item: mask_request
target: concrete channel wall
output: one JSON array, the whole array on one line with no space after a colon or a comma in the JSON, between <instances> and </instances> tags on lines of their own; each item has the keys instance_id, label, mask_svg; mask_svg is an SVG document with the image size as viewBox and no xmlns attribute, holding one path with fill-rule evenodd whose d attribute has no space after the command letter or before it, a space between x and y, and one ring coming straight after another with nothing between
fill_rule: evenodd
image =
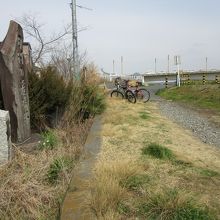
<instances>
[{"instance_id":1,"label":"concrete channel wall","mask_svg":"<svg viewBox=\"0 0 220 220\"><path fill-rule=\"evenodd\" d=\"M6 163L7 163L10 158L11 154L11 145L10 128L10 120L8 111L6 111L0 110L0 166Z\"/></svg>"}]
</instances>

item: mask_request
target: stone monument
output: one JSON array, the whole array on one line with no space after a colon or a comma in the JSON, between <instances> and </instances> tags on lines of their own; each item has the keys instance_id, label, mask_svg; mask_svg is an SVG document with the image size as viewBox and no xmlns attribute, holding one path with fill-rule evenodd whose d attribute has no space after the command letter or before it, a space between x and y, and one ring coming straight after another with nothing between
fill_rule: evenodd
<instances>
[{"instance_id":1,"label":"stone monument","mask_svg":"<svg viewBox=\"0 0 220 220\"><path fill-rule=\"evenodd\" d=\"M20 25L14 21L10 21L10 25L6 36L3 42L0 43L0 87L2 95L4 110L8 110L10 115L11 133L12 141L16 143L20 143L24 141L29 138L31 133L30 126L29 96L28 95L28 71L31 71L32 65L31 61L26 58L23 52L23 48L29 45L23 43L23 31Z\"/></svg>"}]
</instances>

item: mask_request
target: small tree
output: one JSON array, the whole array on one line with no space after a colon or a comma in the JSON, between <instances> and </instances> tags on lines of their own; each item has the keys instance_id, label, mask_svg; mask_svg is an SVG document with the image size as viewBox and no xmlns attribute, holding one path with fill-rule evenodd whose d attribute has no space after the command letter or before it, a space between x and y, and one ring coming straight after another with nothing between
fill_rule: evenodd
<instances>
[{"instance_id":1,"label":"small tree","mask_svg":"<svg viewBox=\"0 0 220 220\"><path fill-rule=\"evenodd\" d=\"M27 36L31 38L34 42L34 47L33 45L32 50L33 64L42 64L43 62L43 56L51 52L55 45L57 43L65 37L70 34L71 34L71 25L68 25L64 26L62 31L58 33L53 34L53 36L47 37L45 37L43 29L44 25L38 21L38 19L35 15L25 14L19 19L15 19L22 25L22 27Z\"/></svg>"}]
</instances>

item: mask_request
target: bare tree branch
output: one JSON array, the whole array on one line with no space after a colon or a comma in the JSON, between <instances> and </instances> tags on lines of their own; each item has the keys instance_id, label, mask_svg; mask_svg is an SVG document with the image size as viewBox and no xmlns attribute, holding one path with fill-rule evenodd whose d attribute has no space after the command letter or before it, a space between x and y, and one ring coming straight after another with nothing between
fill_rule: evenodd
<instances>
[{"instance_id":1,"label":"bare tree branch","mask_svg":"<svg viewBox=\"0 0 220 220\"><path fill-rule=\"evenodd\" d=\"M43 56L48 53L50 53L55 43L56 43L61 40L66 36L71 33L71 25L67 25L64 29L64 30L60 32L49 38L44 37L43 32L43 26L45 25L40 23L35 15L24 14L21 19L16 19L22 26L24 31L26 34L28 36L34 40L36 44L36 46L32 48L33 63L35 64L42 60Z\"/></svg>"}]
</instances>

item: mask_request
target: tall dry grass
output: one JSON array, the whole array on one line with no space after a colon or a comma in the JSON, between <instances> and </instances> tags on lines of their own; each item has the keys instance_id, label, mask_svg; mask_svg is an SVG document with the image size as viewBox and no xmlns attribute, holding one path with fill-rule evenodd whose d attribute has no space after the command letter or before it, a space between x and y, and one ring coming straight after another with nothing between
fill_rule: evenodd
<instances>
[{"instance_id":1,"label":"tall dry grass","mask_svg":"<svg viewBox=\"0 0 220 220\"><path fill-rule=\"evenodd\" d=\"M5 166L0 169L0 177L1 175L0 184L0 219L55 219L58 212L59 206L62 201L63 196L66 190L71 177L72 168L73 168L83 148L83 144L86 138L91 122L92 121L87 121L86 123L64 128L58 128L55 132L60 141L58 146L52 150L45 150L37 152L37 154L31 155L25 153L16 148L15 149L15 158ZM53 161L58 158L67 158L73 160L70 169L63 169L59 174L59 178L56 184L50 184L47 180L48 171Z\"/></svg>"},{"instance_id":2,"label":"tall dry grass","mask_svg":"<svg viewBox=\"0 0 220 220\"><path fill-rule=\"evenodd\" d=\"M115 217L118 214L113 211L117 209L119 203L129 197L128 193L121 183L127 180L128 178L141 172L139 165L134 161L127 159L122 160L118 159L119 160L111 161L101 160L96 164L94 177L91 182L90 186L92 190L90 201L90 206L93 211L98 218L107 219L119 219Z\"/></svg>"}]
</instances>

